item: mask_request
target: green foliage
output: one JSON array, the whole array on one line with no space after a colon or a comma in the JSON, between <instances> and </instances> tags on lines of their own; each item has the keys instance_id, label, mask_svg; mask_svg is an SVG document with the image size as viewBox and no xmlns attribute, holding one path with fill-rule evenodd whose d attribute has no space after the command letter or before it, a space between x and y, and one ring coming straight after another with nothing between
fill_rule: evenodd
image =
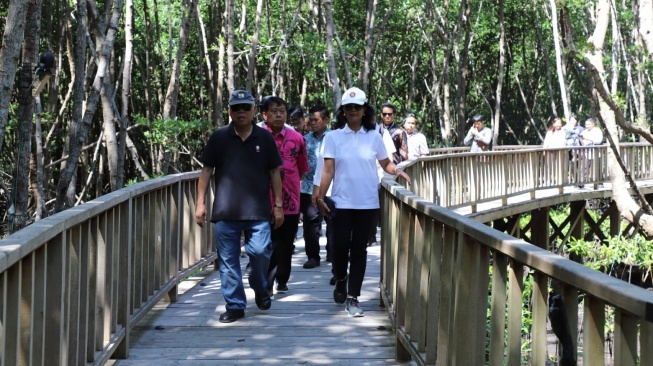
<instances>
[{"instance_id":1,"label":"green foliage","mask_svg":"<svg viewBox=\"0 0 653 366\"><path fill-rule=\"evenodd\" d=\"M187 121L179 119L157 119L148 124L148 128L144 133L145 137L149 140L151 144L158 144L164 146L167 152L174 152L179 151L180 145L201 147L206 142L202 139L209 134L212 127L208 121L199 119ZM138 120L143 120L143 117L139 117Z\"/></svg>"}]
</instances>

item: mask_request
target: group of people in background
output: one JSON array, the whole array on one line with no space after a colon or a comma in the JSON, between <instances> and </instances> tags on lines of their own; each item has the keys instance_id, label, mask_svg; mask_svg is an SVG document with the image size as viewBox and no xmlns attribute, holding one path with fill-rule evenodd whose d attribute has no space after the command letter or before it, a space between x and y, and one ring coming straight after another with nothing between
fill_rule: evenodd
<instances>
[{"instance_id":1,"label":"group of people in background","mask_svg":"<svg viewBox=\"0 0 653 366\"><path fill-rule=\"evenodd\" d=\"M600 128L597 128L594 118L586 118L584 127L579 124L577 116L572 115L564 125L562 119L557 117L552 120L550 125L547 130L543 144L543 149L552 149L570 147L589 146L602 145L604 136ZM571 149L569 152L569 165L571 176L578 181L578 188L584 188L583 182L591 176L592 161L594 160L594 151L585 149Z\"/></svg>"}]
</instances>

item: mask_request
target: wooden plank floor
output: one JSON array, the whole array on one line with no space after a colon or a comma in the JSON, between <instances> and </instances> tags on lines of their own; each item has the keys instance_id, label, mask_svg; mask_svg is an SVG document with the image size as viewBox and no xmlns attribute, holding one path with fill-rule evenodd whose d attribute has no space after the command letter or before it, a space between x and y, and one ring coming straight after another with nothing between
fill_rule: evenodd
<instances>
[{"instance_id":1,"label":"wooden plank floor","mask_svg":"<svg viewBox=\"0 0 653 366\"><path fill-rule=\"evenodd\" d=\"M379 280L380 266L380 247L376 245L368 248L367 269L360 300L366 316L352 319L344 311L344 304L336 304L332 298L333 287L328 284L331 274L331 264L323 261L321 266L313 269L302 269L306 259L300 226L288 293L275 295L271 309L267 311L258 310L254 302L254 293L244 281L248 300L245 318L229 324L218 323L218 318L225 310L225 302L221 292L219 274L210 267L180 285L180 291L185 291L176 303L159 303L131 333L130 359L109 361L109 365L124 366L149 365L305 365L309 364L332 365L414 365L415 363L400 363L394 360L395 342L394 333L385 309L380 306ZM322 259L326 258L325 237L320 237ZM248 258L240 258L243 270Z\"/></svg>"}]
</instances>

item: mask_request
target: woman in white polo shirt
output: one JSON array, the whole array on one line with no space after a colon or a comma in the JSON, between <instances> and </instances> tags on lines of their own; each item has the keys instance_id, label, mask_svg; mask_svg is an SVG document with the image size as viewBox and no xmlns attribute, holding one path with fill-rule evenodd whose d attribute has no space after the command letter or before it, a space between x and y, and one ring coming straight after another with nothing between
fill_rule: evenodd
<instances>
[{"instance_id":1,"label":"woman in white polo shirt","mask_svg":"<svg viewBox=\"0 0 653 366\"><path fill-rule=\"evenodd\" d=\"M334 243L332 264L336 282L333 295L335 303L345 303L345 309L350 316L359 317L365 315L358 302L366 267L369 229L376 217L375 212L379 209L377 161L387 173L400 175L410 183L410 178L390 161L381 136L375 129L375 109L368 104L365 93L357 88L350 88L343 95L341 105L336 112L336 123L331 133L326 135L324 143L324 164L317 201L318 207L324 216L330 209L323 200L328 189L332 183L331 198L335 204L337 213L333 214ZM349 276L346 274L349 266Z\"/></svg>"}]
</instances>

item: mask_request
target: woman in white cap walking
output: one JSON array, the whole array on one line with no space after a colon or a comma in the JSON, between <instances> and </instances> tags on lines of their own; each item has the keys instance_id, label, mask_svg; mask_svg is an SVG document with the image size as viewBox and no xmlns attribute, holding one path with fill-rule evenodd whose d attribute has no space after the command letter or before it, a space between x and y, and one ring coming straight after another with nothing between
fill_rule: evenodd
<instances>
[{"instance_id":1,"label":"woman in white cap walking","mask_svg":"<svg viewBox=\"0 0 653 366\"><path fill-rule=\"evenodd\" d=\"M355 87L347 90L343 95L341 105L336 112L336 121L333 131L324 138L324 164L318 196L316 202L323 215L331 214L334 232L333 267L336 283L333 295L335 303L345 303L345 310L349 316L358 317L365 315L358 302L366 267L369 229L376 217L375 212L379 209L377 160L386 173L400 175L410 183L410 178L393 163L389 158L380 133L375 130L375 109L367 103L365 92ZM331 212L324 200L327 190L333 182L331 198L335 204L337 213ZM349 266L349 276L346 274Z\"/></svg>"}]
</instances>

